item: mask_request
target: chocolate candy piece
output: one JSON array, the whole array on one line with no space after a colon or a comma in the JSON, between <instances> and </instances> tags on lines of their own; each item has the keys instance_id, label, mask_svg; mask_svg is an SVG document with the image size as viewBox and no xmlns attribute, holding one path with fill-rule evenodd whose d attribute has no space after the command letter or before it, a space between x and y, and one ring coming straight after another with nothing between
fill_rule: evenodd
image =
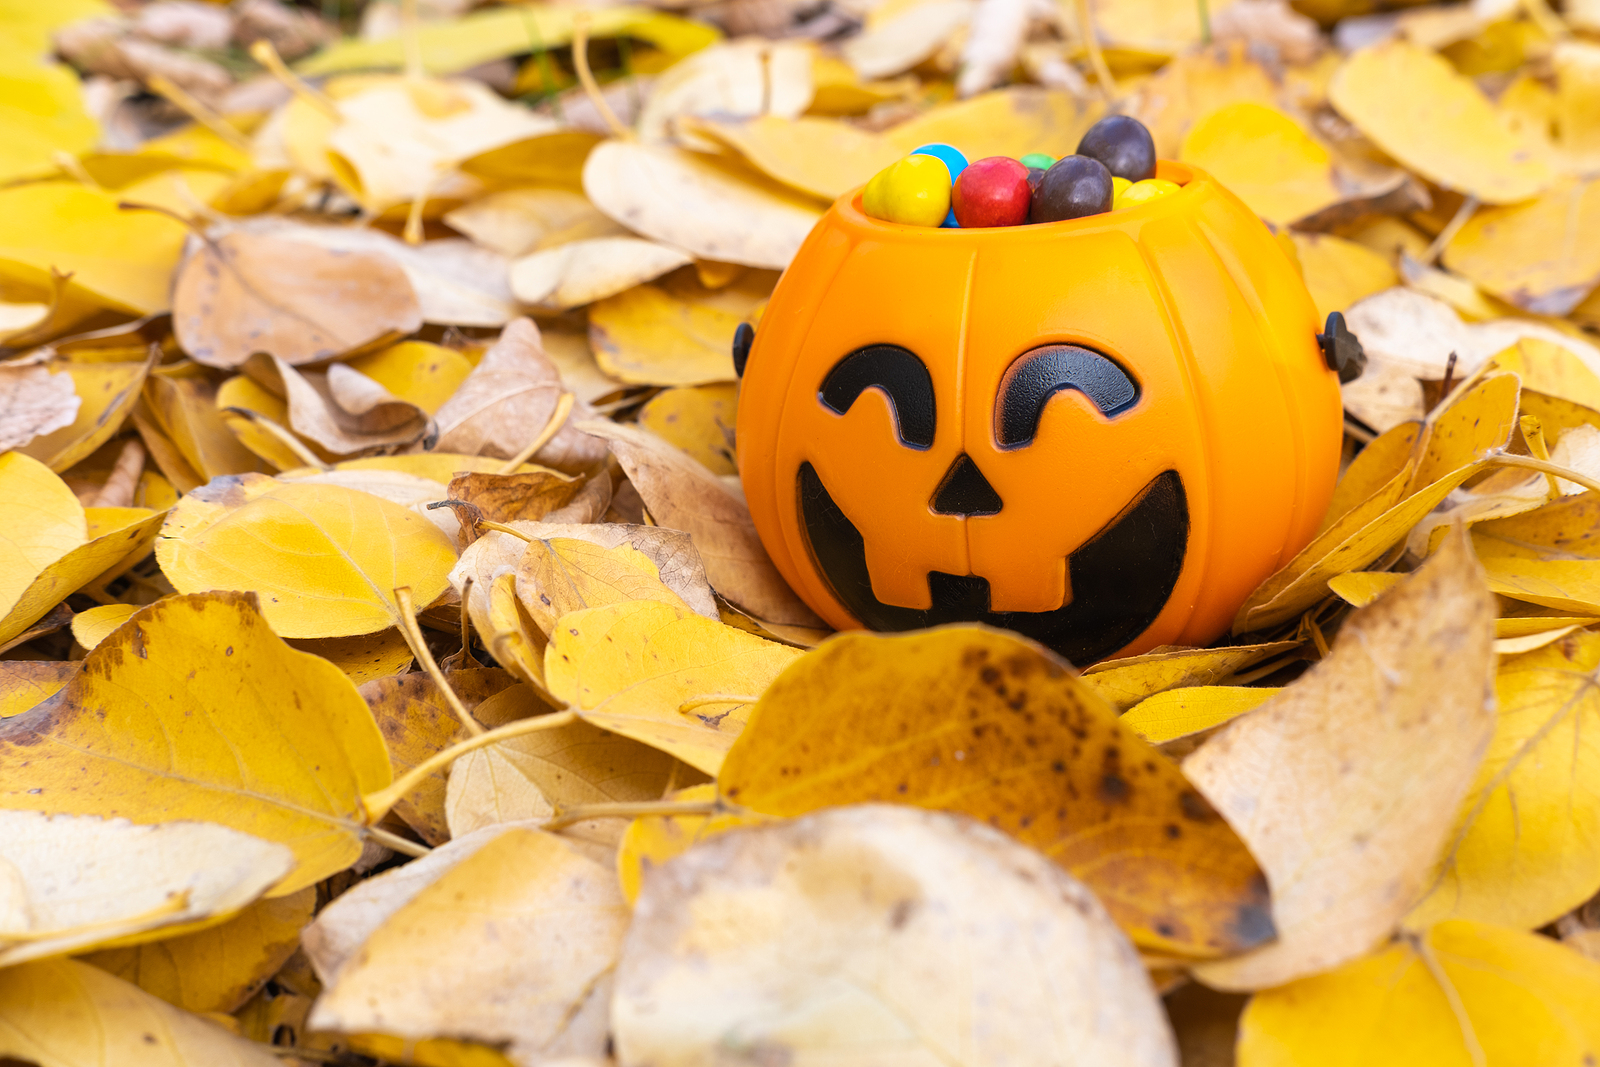
<instances>
[{"instance_id":1,"label":"chocolate candy piece","mask_svg":"<svg viewBox=\"0 0 1600 1067\"><path fill-rule=\"evenodd\" d=\"M978 159L965 168L952 189L951 206L961 227L988 227L1021 225L1026 222L1030 210L1032 190L1027 180L1027 171L1018 160L1003 155Z\"/></svg>"},{"instance_id":2,"label":"chocolate candy piece","mask_svg":"<svg viewBox=\"0 0 1600 1067\"><path fill-rule=\"evenodd\" d=\"M951 184L948 172L943 162L933 157L915 154L903 158L880 172L867 184L862 197L862 209L871 217L885 221L916 226L939 227L949 212L951 199Z\"/></svg>"},{"instance_id":3,"label":"chocolate candy piece","mask_svg":"<svg viewBox=\"0 0 1600 1067\"><path fill-rule=\"evenodd\" d=\"M960 150L946 143L928 143L913 149L911 155L926 155L942 160L946 165L952 185L959 177L968 164L966 157ZM945 228L955 228L959 226L952 208L941 225Z\"/></svg>"},{"instance_id":4,"label":"chocolate candy piece","mask_svg":"<svg viewBox=\"0 0 1600 1067\"><path fill-rule=\"evenodd\" d=\"M1038 224L1077 218L1109 211L1113 201L1112 176L1104 165L1097 160L1082 155L1075 155L1062 158L1046 172L1034 193L1029 220Z\"/></svg>"},{"instance_id":5,"label":"chocolate candy piece","mask_svg":"<svg viewBox=\"0 0 1600 1067\"><path fill-rule=\"evenodd\" d=\"M1047 169L1036 167L1030 167L1027 171L1027 180L1031 191L1036 193L1039 183L1043 178Z\"/></svg>"},{"instance_id":6,"label":"chocolate candy piece","mask_svg":"<svg viewBox=\"0 0 1600 1067\"><path fill-rule=\"evenodd\" d=\"M1156 172L1156 153L1153 140L1147 128L1136 119L1126 116L1109 116L1093 125L1079 143L1076 153L1096 159L1105 165L1112 175L1124 178L1131 182L1137 182L1154 177Z\"/></svg>"}]
</instances>

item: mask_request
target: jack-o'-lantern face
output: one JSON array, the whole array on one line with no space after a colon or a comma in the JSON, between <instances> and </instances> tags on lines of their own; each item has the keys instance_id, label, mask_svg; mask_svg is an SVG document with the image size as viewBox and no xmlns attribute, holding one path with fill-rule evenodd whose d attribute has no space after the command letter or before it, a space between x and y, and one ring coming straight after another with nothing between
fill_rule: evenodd
<instances>
[{"instance_id":1,"label":"jack-o'-lantern face","mask_svg":"<svg viewBox=\"0 0 1600 1067\"><path fill-rule=\"evenodd\" d=\"M1078 663L1165 643L1204 644L1223 630L1247 593L1310 538L1331 494L1342 430L1337 381L1317 350L1315 312L1294 267L1258 220L1209 178L1163 163L1187 188L1145 207L1063 223L998 230L921 230L868 220L848 199L833 206L786 274L763 317L742 386L738 433L741 474L762 541L791 585L831 624L897 630L958 621L982 621L1031 636Z\"/></svg>"}]
</instances>

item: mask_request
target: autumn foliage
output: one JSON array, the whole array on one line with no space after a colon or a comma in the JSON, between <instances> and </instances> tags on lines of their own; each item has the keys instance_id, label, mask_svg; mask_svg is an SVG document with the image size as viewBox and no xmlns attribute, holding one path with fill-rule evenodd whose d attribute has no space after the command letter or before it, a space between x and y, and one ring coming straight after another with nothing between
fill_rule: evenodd
<instances>
[{"instance_id":1,"label":"autumn foliage","mask_svg":"<svg viewBox=\"0 0 1600 1067\"><path fill-rule=\"evenodd\" d=\"M701 4L65 0L0 5L0 1060L50 1067L909 1065L1580 1067L1600 1060L1600 9L1593 0L1380 7L1351 0L881 0L730 0ZM760 323L774 284L829 203L929 141L983 156L1062 155L1108 113L1138 117L1164 158L1204 169L1263 220L1324 315L1342 311L1369 361L1346 386L1339 483L1312 539L1245 598L1219 642L1076 665L1013 633L969 624L894 634L828 631L783 579L758 536L737 477L735 329Z\"/></svg>"}]
</instances>

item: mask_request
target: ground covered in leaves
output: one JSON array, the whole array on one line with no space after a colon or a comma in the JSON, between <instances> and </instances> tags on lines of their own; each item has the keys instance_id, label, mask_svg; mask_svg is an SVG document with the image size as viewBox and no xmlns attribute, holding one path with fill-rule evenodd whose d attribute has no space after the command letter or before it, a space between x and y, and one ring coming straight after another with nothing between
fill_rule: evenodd
<instances>
[{"instance_id":1,"label":"ground covered in leaves","mask_svg":"<svg viewBox=\"0 0 1600 1067\"><path fill-rule=\"evenodd\" d=\"M310 1064L575 1065L1591 1065L1600 1053L1600 4L1499 0L1376 11L1364 1L716 0L697 4L231 3L6 0L0 7L0 1062L50 1067ZM1162 154L1216 174L1273 228L1324 312L1344 311L1370 362L1346 389L1345 470L1317 537L1250 596L1222 641L1072 667L1020 637L976 627L829 636L764 554L737 484L733 333L759 317L775 282L825 205L919 144L944 140L978 156L1066 153L1108 112L1140 117Z\"/></svg>"}]
</instances>

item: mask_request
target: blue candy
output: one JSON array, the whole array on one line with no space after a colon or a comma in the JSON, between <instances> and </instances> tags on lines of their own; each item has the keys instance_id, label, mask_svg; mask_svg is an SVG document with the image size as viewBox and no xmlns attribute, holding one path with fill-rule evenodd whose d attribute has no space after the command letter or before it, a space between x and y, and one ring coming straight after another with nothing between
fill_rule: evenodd
<instances>
[{"instance_id":1,"label":"blue candy","mask_svg":"<svg viewBox=\"0 0 1600 1067\"><path fill-rule=\"evenodd\" d=\"M944 162L949 171L952 184L967 166L968 161L961 151L948 144L942 143L930 143L914 149L911 154L919 154L933 156ZM940 228L959 228L952 209Z\"/></svg>"}]
</instances>

